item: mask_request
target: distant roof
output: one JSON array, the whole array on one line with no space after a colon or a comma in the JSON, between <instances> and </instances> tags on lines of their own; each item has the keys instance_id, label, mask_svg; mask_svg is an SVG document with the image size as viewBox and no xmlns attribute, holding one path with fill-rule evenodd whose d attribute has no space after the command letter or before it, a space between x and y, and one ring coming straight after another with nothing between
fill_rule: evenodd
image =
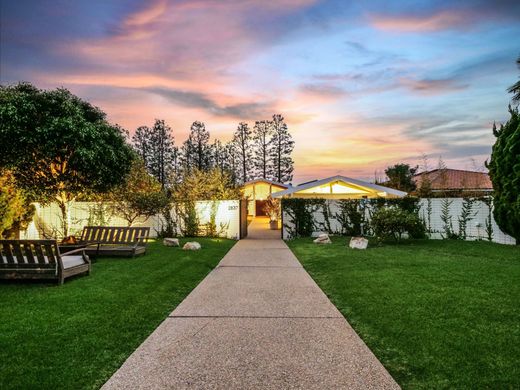
<instances>
[{"instance_id":1,"label":"distant roof","mask_svg":"<svg viewBox=\"0 0 520 390\"><path fill-rule=\"evenodd\" d=\"M259 178L247 182L242 185L245 186L253 184L263 182L261 183L266 183L280 187L286 188L290 188L292 186L274 181L267 179Z\"/></svg>"},{"instance_id":2,"label":"distant roof","mask_svg":"<svg viewBox=\"0 0 520 390\"><path fill-rule=\"evenodd\" d=\"M321 186L325 184L340 181L345 183L370 189L376 192L385 192L389 194L393 195L397 197L403 197L407 195L407 192L400 191L387 187L347 177L345 176L337 175L335 176L319 180L308 182L297 186L291 187L283 191L277 192L272 194L273 197L278 198L311 188Z\"/></svg>"},{"instance_id":3,"label":"distant roof","mask_svg":"<svg viewBox=\"0 0 520 390\"><path fill-rule=\"evenodd\" d=\"M413 179L417 186L420 186L422 181L425 179L429 180L432 190L492 190L493 186L488 173L464 170L448 169L436 169L429 171L420 173L413 176Z\"/></svg>"}]
</instances>

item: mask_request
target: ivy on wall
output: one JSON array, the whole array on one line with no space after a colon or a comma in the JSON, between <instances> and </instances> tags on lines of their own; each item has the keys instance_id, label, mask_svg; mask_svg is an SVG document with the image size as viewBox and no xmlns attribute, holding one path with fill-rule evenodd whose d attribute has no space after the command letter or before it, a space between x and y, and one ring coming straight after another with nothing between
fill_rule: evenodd
<instances>
[{"instance_id":1,"label":"ivy on wall","mask_svg":"<svg viewBox=\"0 0 520 390\"><path fill-rule=\"evenodd\" d=\"M318 199L284 198L282 201L282 212L286 213L292 222L292 224L283 224L288 233L290 238L303 237L311 236L312 232L316 230L318 227L314 220L313 214L326 203L324 199Z\"/></svg>"},{"instance_id":2,"label":"ivy on wall","mask_svg":"<svg viewBox=\"0 0 520 390\"><path fill-rule=\"evenodd\" d=\"M339 234L349 236L372 234L371 226L367 223L370 215L379 209L385 206L393 206L411 213L418 214L420 207L420 199L415 197L404 197L406 198L387 199L383 198L367 199L346 199L337 201L339 212L332 215L329 204L326 199L318 198L286 198L282 199L282 212L286 214L290 223L284 223L284 227L289 237L287 238L306 237L311 236L314 231L322 231L331 234ZM331 220L339 221L340 231L332 231L331 224ZM323 218L323 222L319 222L314 219L314 213L320 209Z\"/></svg>"}]
</instances>

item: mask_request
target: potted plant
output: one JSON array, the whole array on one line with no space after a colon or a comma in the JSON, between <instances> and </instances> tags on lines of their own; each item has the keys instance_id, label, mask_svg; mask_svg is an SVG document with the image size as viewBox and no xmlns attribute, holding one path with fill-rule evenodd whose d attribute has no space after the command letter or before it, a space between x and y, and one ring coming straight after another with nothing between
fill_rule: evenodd
<instances>
[{"instance_id":1,"label":"potted plant","mask_svg":"<svg viewBox=\"0 0 520 390\"><path fill-rule=\"evenodd\" d=\"M276 200L270 197L269 197L266 202L264 210L265 210L269 217L270 223L270 229L273 230L277 230L278 228L278 221L280 214L280 204L279 200Z\"/></svg>"}]
</instances>

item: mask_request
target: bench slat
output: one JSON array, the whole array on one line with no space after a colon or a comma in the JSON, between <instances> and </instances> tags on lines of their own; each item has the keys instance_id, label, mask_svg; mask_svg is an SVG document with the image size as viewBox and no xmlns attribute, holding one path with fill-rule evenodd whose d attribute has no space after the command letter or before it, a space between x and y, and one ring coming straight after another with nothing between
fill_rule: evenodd
<instances>
[{"instance_id":1,"label":"bench slat","mask_svg":"<svg viewBox=\"0 0 520 390\"><path fill-rule=\"evenodd\" d=\"M46 244L45 246L44 244L45 252L47 255L48 262L52 264L56 263L57 260L53 251L53 246L49 244Z\"/></svg>"},{"instance_id":2,"label":"bench slat","mask_svg":"<svg viewBox=\"0 0 520 390\"><path fill-rule=\"evenodd\" d=\"M17 263L22 264L22 263L26 263L26 259L25 259L21 249L20 243L15 242L13 243L12 244L13 250L16 257Z\"/></svg>"},{"instance_id":3,"label":"bench slat","mask_svg":"<svg viewBox=\"0 0 520 390\"><path fill-rule=\"evenodd\" d=\"M23 246L25 250L25 254L27 258L27 262L30 264L32 264L36 263L33 253L32 248L30 243L23 243Z\"/></svg>"},{"instance_id":4,"label":"bench slat","mask_svg":"<svg viewBox=\"0 0 520 390\"><path fill-rule=\"evenodd\" d=\"M14 264L15 263L13 255L10 244L9 242L4 242L2 243L3 249L3 254L5 257L8 263Z\"/></svg>"},{"instance_id":5,"label":"bench slat","mask_svg":"<svg viewBox=\"0 0 520 390\"><path fill-rule=\"evenodd\" d=\"M45 259L45 255L43 254L42 247L39 245L34 245L34 247L36 254L37 259L39 264L44 264L46 263Z\"/></svg>"}]
</instances>

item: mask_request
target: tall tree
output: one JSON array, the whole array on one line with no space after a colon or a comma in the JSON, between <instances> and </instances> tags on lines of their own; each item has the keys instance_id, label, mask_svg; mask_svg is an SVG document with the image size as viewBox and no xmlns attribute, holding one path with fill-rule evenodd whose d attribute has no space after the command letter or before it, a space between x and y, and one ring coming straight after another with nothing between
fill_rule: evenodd
<instances>
[{"instance_id":1,"label":"tall tree","mask_svg":"<svg viewBox=\"0 0 520 390\"><path fill-rule=\"evenodd\" d=\"M151 155L150 146L152 131L149 127L145 126L139 126L136 131L132 137L132 143L135 151L140 157L144 163L146 168L149 169Z\"/></svg>"},{"instance_id":2,"label":"tall tree","mask_svg":"<svg viewBox=\"0 0 520 390\"><path fill-rule=\"evenodd\" d=\"M239 180L243 183L247 182L251 177L251 163L250 159L251 153L251 131L247 123L241 122L238 127L234 134L233 138L234 150L238 156L240 167L240 171Z\"/></svg>"},{"instance_id":3,"label":"tall tree","mask_svg":"<svg viewBox=\"0 0 520 390\"><path fill-rule=\"evenodd\" d=\"M510 235L516 239L516 243L520 245L520 134L520 115L517 108L508 107L511 117L506 123L501 125L499 130L494 124L493 130L496 140L492 149L491 160L485 165L488 167L491 180L493 184L494 194L493 204L494 208L493 212L495 220L502 231Z\"/></svg>"},{"instance_id":4,"label":"tall tree","mask_svg":"<svg viewBox=\"0 0 520 390\"><path fill-rule=\"evenodd\" d=\"M162 188L166 188L168 186L169 178L173 168L174 150L174 140L171 128L166 124L164 120L156 119L153 128L151 129L149 141L149 153L147 167L148 171L161 183Z\"/></svg>"},{"instance_id":5,"label":"tall tree","mask_svg":"<svg viewBox=\"0 0 520 390\"><path fill-rule=\"evenodd\" d=\"M216 139L211 146L211 166L219 169L222 171L227 171L226 162L226 154L225 147L220 140Z\"/></svg>"},{"instance_id":6,"label":"tall tree","mask_svg":"<svg viewBox=\"0 0 520 390\"><path fill-rule=\"evenodd\" d=\"M239 158L239 154L237 153L236 146L233 141L229 141L224 147L224 171L227 171L229 173L232 184L236 187L239 183L239 169L240 163Z\"/></svg>"},{"instance_id":7,"label":"tall tree","mask_svg":"<svg viewBox=\"0 0 520 390\"><path fill-rule=\"evenodd\" d=\"M512 100L514 104L516 104L520 103L520 80L515 83L515 84L511 86L508 90L509 93L513 93L513 97ZM517 65L520 70L520 56L519 56L516 62Z\"/></svg>"},{"instance_id":8,"label":"tall tree","mask_svg":"<svg viewBox=\"0 0 520 390\"><path fill-rule=\"evenodd\" d=\"M417 166L412 168L409 164L400 163L390 166L385 169L385 173L389 180L386 183L387 186L401 191L410 192L414 191L416 189L416 185L414 181L413 182L413 177L418 170Z\"/></svg>"},{"instance_id":9,"label":"tall tree","mask_svg":"<svg viewBox=\"0 0 520 390\"><path fill-rule=\"evenodd\" d=\"M190 173L193 169L204 170L209 168L211 159L211 149L209 143L210 133L206 130L204 122L196 121L191 126L189 136L183 147L183 153L185 160L186 170Z\"/></svg>"},{"instance_id":10,"label":"tall tree","mask_svg":"<svg viewBox=\"0 0 520 390\"><path fill-rule=\"evenodd\" d=\"M123 181L124 176L128 173L135 154L125 140L125 132L119 127L108 123L106 116L100 109L72 94L66 89L44 91L26 83L21 83L15 86L0 86L0 168L10 169L18 185L30 193L33 199L43 202L56 202L61 210L63 235L68 235L70 218L69 205L79 195L90 192L106 192Z\"/></svg>"},{"instance_id":11,"label":"tall tree","mask_svg":"<svg viewBox=\"0 0 520 390\"><path fill-rule=\"evenodd\" d=\"M253 139L253 162L256 178L261 178L268 179L268 172L272 157L271 150L272 145L270 142L270 138L272 134L272 128L273 122L264 120L262 121L256 121L253 130L252 141Z\"/></svg>"},{"instance_id":12,"label":"tall tree","mask_svg":"<svg viewBox=\"0 0 520 390\"><path fill-rule=\"evenodd\" d=\"M293 177L294 163L291 154L294 148L294 141L293 141L283 117L276 113L273 117L272 125L273 135L270 142L271 148L272 167L270 171L270 179L274 180L281 183L290 182Z\"/></svg>"}]
</instances>

